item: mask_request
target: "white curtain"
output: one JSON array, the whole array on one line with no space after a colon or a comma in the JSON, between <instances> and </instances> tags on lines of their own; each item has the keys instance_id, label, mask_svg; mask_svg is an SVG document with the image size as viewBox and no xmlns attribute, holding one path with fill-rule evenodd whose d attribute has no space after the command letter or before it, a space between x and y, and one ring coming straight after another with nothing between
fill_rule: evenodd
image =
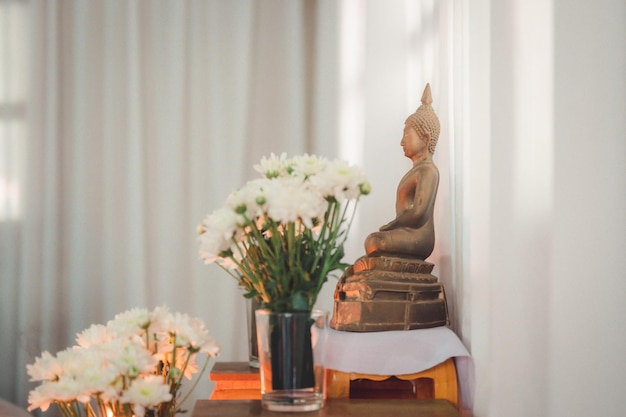
<instances>
[{"instance_id":1,"label":"white curtain","mask_svg":"<svg viewBox=\"0 0 626 417\"><path fill-rule=\"evenodd\" d=\"M346 252L348 263L363 254L362 239L393 216L396 183L410 166L399 145L404 119L417 108L425 83L431 82L435 106L444 126L435 159L442 173L437 219L441 231L433 259L448 290L453 313L456 298L452 256L455 234L453 190L458 182L449 167L460 158L452 137L461 115L452 106L460 68L454 66L458 2L451 1L270 0L256 1L42 1L4 0L0 3L1 91L0 166L0 370L0 396L25 406L29 388L24 366L45 350L55 352L73 344L75 333L94 323L103 323L125 308L163 305L202 318L223 347L220 360L247 360L244 300L234 281L217 267L202 265L197 256L196 225L232 191L253 174L252 165L269 152L293 154L307 152L348 159L364 166L375 188L371 196L364 200ZM331 308L334 282L329 282L320 297L322 307ZM209 394L200 388L199 397Z\"/></svg>"},{"instance_id":2,"label":"white curtain","mask_svg":"<svg viewBox=\"0 0 626 417\"><path fill-rule=\"evenodd\" d=\"M252 174L252 164L269 152L316 152L320 146L333 155L336 135L318 143L313 140L319 112L318 96L333 88L337 75L334 45L319 44L328 34L318 30L322 22L334 31L335 9L323 2L287 1L196 1L174 2L61 1L39 2L10 1L1 3L4 42L21 43L29 74L3 74L3 84L11 86L19 76L25 87L21 100L23 135L3 127L3 164L8 183L19 184L19 210L8 213L0 224L2 252L1 280L2 330L0 360L3 371L1 395L24 405L28 388L24 367L44 350L55 352L73 344L75 333L94 323L104 323L116 313L135 306L151 308L160 304L201 318L223 346L223 359L246 358L244 303L234 281L216 267L203 266L197 256L196 225ZM19 51L6 52L2 66L9 64ZM19 36L7 27L24 26Z\"/></svg>"}]
</instances>

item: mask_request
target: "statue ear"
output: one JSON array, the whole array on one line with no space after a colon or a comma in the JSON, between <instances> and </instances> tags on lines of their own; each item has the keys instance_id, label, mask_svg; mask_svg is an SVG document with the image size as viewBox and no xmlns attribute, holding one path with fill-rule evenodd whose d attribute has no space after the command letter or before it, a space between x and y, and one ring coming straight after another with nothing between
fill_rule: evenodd
<instances>
[{"instance_id":1,"label":"statue ear","mask_svg":"<svg viewBox=\"0 0 626 417\"><path fill-rule=\"evenodd\" d=\"M431 139L431 135L430 132L424 132L420 135L422 139L427 145L429 144Z\"/></svg>"}]
</instances>

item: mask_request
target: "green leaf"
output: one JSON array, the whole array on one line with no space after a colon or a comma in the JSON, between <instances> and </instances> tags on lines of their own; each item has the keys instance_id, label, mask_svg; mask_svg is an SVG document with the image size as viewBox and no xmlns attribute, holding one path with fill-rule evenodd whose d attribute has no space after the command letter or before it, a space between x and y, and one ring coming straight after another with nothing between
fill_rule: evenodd
<instances>
[{"instance_id":1,"label":"green leaf","mask_svg":"<svg viewBox=\"0 0 626 417\"><path fill-rule=\"evenodd\" d=\"M294 311L308 311L310 310L312 306L309 306L309 302L308 298L304 296L301 292L297 292L293 294L292 294L290 302L293 307Z\"/></svg>"}]
</instances>

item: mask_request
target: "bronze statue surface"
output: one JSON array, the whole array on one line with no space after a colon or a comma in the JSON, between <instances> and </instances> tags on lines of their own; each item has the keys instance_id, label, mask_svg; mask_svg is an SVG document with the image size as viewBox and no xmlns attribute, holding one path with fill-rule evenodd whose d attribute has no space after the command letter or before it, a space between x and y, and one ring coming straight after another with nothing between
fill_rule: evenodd
<instances>
[{"instance_id":1,"label":"bronze statue surface","mask_svg":"<svg viewBox=\"0 0 626 417\"><path fill-rule=\"evenodd\" d=\"M433 251L435 239L433 212L439 181L439 172L432 160L440 129L438 120L431 106L432 100L429 84L427 85L422 96L422 104L415 113L407 118L400 144L403 148L405 156L412 160L413 166L400 181L397 189L396 202L396 218L380 227L379 231L369 235L365 241L365 249L368 256L385 255L414 258L425 260Z\"/></svg>"},{"instance_id":2,"label":"bronze statue surface","mask_svg":"<svg viewBox=\"0 0 626 417\"><path fill-rule=\"evenodd\" d=\"M413 166L400 180L396 195L396 218L368 236L365 241L366 254L349 267L338 282L335 293L334 313L331 322L331 327L338 330L362 332L394 330L407 330L443 326L449 323L445 293L436 276L431 274L434 265L424 260L433 252L435 241L433 213L439 181L439 172L432 159L439 136L440 128L439 121L431 106L432 100L430 88L427 84L421 99L422 105L406 119L401 144L405 156L412 160Z\"/></svg>"}]
</instances>

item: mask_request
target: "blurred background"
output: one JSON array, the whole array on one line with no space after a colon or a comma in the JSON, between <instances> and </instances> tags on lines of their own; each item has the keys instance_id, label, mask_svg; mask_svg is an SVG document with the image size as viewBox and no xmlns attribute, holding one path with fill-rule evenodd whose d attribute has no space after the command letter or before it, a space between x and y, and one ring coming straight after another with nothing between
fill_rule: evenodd
<instances>
[{"instance_id":1,"label":"blurred background","mask_svg":"<svg viewBox=\"0 0 626 417\"><path fill-rule=\"evenodd\" d=\"M419 106L424 85L430 82L442 132L434 159L442 174L436 208L436 248L430 259L446 290L453 328L472 353L476 369L475 416L621 416L620 398L626 393L626 308L622 299L626 291L626 5L620 0L583 1L461 0L214 0L158 1L0 0L0 375L0 397L24 407L31 388L24 368L45 350L55 353L74 343L75 333L129 308L163 306L201 318L223 347L219 360L247 360L245 303L235 281L216 266L201 264L195 226L235 189L254 176L253 164L269 153L310 153L347 160L364 168L372 183L373 193L362 200L346 249L347 263L362 255L364 237L394 217L395 186L411 165L399 146L405 118ZM318 305L331 311L335 277L330 277ZM206 399L212 389L207 377L195 395Z\"/></svg>"}]
</instances>

